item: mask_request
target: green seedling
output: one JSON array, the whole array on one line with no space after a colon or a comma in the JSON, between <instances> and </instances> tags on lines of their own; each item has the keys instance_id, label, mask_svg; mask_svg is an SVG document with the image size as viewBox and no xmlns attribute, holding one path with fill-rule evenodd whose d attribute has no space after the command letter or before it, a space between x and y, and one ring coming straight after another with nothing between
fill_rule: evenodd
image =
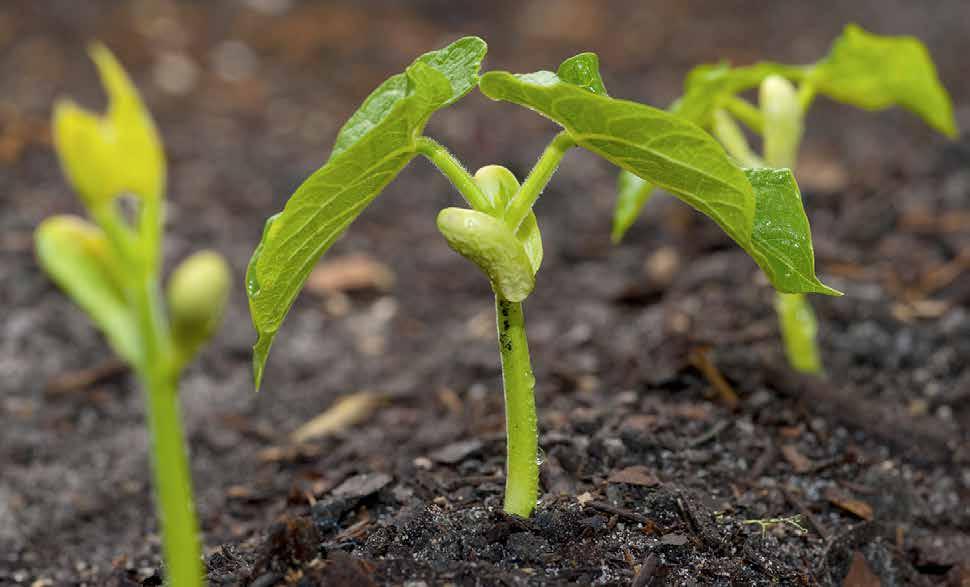
<instances>
[{"instance_id":1,"label":"green seedling","mask_svg":"<svg viewBox=\"0 0 970 587\"><path fill-rule=\"evenodd\" d=\"M588 52L566 60L555 73L544 71L522 75L496 71L478 75L487 47L481 39L470 37L419 57L402 73L389 78L368 97L339 132L329 160L296 190L282 211L269 219L246 272L250 309L258 337L254 350L254 377L258 388L272 341L314 264L358 215L412 159L421 154L449 179L471 208L445 208L436 221L449 246L483 270L493 288L505 397L507 429L507 469L504 511L528 517L536 506L538 489L538 442L533 373L528 351L522 303L532 291L543 254L541 234L532 208L569 149L579 146L649 182L661 186L718 223L755 260L775 287L784 292L838 294L816 279L809 226L793 176L788 170L741 170L714 139L695 124L658 109L608 96L599 74L597 56ZM422 133L432 113L454 103L477 86L487 97L524 106L558 123L562 130L554 136L523 183L504 167L490 164L471 175L447 149Z\"/></svg>"},{"instance_id":2,"label":"green seedling","mask_svg":"<svg viewBox=\"0 0 970 587\"><path fill-rule=\"evenodd\" d=\"M794 168L804 128L805 116L816 95L822 94L834 100L868 110L880 110L899 105L917 115L933 128L951 138L958 135L951 100L941 83L927 49L916 38L873 35L854 25L848 25L823 60L809 66L795 66L764 62L744 67L731 67L725 64L699 66L688 74L683 97L672 105L671 111L711 131L736 161L747 167ZM799 372L821 374L823 367L816 339L817 323L813 310L804 295L778 292L774 301L788 361ZM623 170L618 179L618 195L613 224L613 241L620 241L655 190L655 185ZM762 138L762 155L758 155L752 150L737 120ZM759 105L755 106L738 95L755 88L759 88Z\"/></svg>"},{"instance_id":3,"label":"green seedling","mask_svg":"<svg viewBox=\"0 0 970 587\"><path fill-rule=\"evenodd\" d=\"M132 367L144 389L150 433L157 508L161 524L169 584L190 587L203 584L202 560L188 464L180 418L177 384L181 371L215 330L226 303L230 279L229 268L221 256L211 251L198 252L181 263L173 272L163 297L159 277L166 166L162 145L153 121L127 75L108 49L96 44L90 51L110 101L105 115L92 114L69 101L59 101L54 110L53 131L56 150L67 179L77 192L92 221L76 216L55 216L44 220L35 233L38 262L54 280L92 319L117 354Z\"/></svg>"}]
</instances>

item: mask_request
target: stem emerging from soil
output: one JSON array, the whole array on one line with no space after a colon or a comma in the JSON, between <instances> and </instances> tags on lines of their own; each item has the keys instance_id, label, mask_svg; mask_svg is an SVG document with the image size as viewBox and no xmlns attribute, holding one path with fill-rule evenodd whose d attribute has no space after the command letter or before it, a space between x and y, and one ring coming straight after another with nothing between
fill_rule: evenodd
<instances>
[{"instance_id":1,"label":"stem emerging from soil","mask_svg":"<svg viewBox=\"0 0 970 587\"><path fill-rule=\"evenodd\" d=\"M803 131L804 112L814 93L810 84L804 84L799 92L787 81L769 78L761 85L760 98L764 122L763 133L763 155L767 166L794 169ZM776 292L774 304L778 317L786 354L790 365L799 372L810 374L820 374L823 370L817 340L817 319L805 294L788 294Z\"/></svg>"},{"instance_id":2,"label":"stem emerging from soil","mask_svg":"<svg viewBox=\"0 0 970 587\"><path fill-rule=\"evenodd\" d=\"M157 285L153 278L147 276L138 287L136 304L143 341L142 355L137 371L145 392L157 510L161 525L168 584L174 587L194 587L202 585L202 570L201 551L189 468L181 423L177 390L178 372L174 365L171 343L161 311L161 303Z\"/></svg>"},{"instance_id":3,"label":"stem emerging from soil","mask_svg":"<svg viewBox=\"0 0 970 587\"><path fill-rule=\"evenodd\" d=\"M534 392L535 380L530 361L523 313L521 303L504 300L496 296L496 311L499 347L501 358L506 411L507 435L507 469L504 511L522 517L529 517L536 506L538 491L538 431Z\"/></svg>"}]
</instances>

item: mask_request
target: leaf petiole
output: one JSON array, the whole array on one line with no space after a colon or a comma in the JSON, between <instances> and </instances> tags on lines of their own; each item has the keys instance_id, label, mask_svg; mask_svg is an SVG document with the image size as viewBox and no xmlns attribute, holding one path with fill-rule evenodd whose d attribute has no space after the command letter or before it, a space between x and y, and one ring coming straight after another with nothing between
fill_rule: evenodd
<instances>
[{"instance_id":1,"label":"leaf petiole","mask_svg":"<svg viewBox=\"0 0 970 587\"><path fill-rule=\"evenodd\" d=\"M447 148L429 137L421 136L416 139L416 151L423 155L444 174L462 195L470 206L474 209L494 216L498 212L475 182L473 178L457 158L453 156Z\"/></svg>"},{"instance_id":2,"label":"leaf petiole","mask_svg":"<svg viewBox=\"0 0 970 587\"><path fill-rule=\"evenodd\" d=\"M516 231L532 209L535 203L550 180L566 152L577 144L567 131L561 131L553 139L546 148L524 182L508 204L505 214L505 220L510 229Z\"/></svg>"},{"instance_id":3,"label":"leaf petiole","mask_svg":"<svg viewBox=\"0 0 970 587\"><path fill-rule=\"evenodd\" d=\"M724 101L724 108L751 130L759 134L763 133L764 123L762 114L757 107L743 99L736 96L731 96Z\"/></svg>"}]
</instances>

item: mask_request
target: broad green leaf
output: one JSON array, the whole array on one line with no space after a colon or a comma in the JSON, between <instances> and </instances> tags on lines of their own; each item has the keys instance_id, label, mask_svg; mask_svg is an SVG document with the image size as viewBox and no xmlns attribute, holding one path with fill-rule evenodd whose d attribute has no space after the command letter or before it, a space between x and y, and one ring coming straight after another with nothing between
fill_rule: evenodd
<instances>
[{"instance_id":1,"label":"broad green leaf","mask_svg":"<svg viewBox=\"0 0 970 587\"><path fill-rule=\"evenodd\" d=\"M754 195L744 173L732 163L720 145L697 126L677 116L649 106L599 95L564 81L550 71L517 76L506 72L489 72L482 76L479 87L489 98L516 103L534 110L562 125L578 145L604 157L611 162L670 192L717 222L738 244L746 245L750 240L755 210Z\"/></svg>"},{"instance_id":2,"label":"broad green leaf","mask_svg":"<svg viewBox=\"0 0 970 587\"><path fill-rule=\"evenodd\" d=\"M535 287L535 272L524 245L501 219L474 210L457 208L447 208L438 213L437 226L454 250L477 265L487 276L495 292L500 298L513 302L519 302L525 299Z\"/></svg>"},{"instance_id":3,"label":"broad green leaf","mask_svg":"<svg viewBox=\"0 0 970 587\"><path fill-rule=\"evenodd\" d=\"M779 170L765 168L744 170L754 191L757 206L751 242L745 249L756 261L768 277L775 289L784 293L817 293L829 295L841 295L841 293L821 283L815 275L815 264L809 223L803 208L801 197L796 181L790 170L785 169Z\"/></svg>"},{"instance_id":4,"label":"broad green leaf","mask_svg":"<svg viewBox=\"0 0 970 587\"><path fill-rule=\"evenodd\" d=\"M767 62L762 62L749 66L733 68L728 63L708 64L695 67L688 75L685 84L685 94L671 105L670 112L704 128L713 128L717 122L724 128L724 117L719 121L716 116L724 101L737 93L756 87L769 75L781 75L798 79L805 76L806 68ZM619 192L614 214L612 237L614 242L619 242L625 233L635 221L652 192L641 194L635 191ZM620 186L631 181L628 177L624 177L625 172L621 171L618 181ZM758 158L749 152L750 157L742 157L742 164L749 164Z\"/></svg>"},{"instance_id":5,"label":"broad green leaf","mask_svg":"<svg viewBox=\"0 0 970 587\"><path fill-rule=\"evenodd\" d=\"M400 81L384 82L362 105L363 114L355 114L341 132L333 156L295 191L281 212L267 220L261 241L254 253L247 272L247 290L253 322L259 337L254 349L254 378L258 389L267 357L274 337L315 263L352 222L416 154L416 141L433 112L451 103L473 87L477 79L477 63L471 63L484 54L484 43L478 38L461 39L446 49L422 56L408 67Z\"/></svg>"},{"instance_id":6,"label":"broad green leaf","mask_svg":"<svg viewBox=\"0 0 970 587\"><path fill-rule=\"evenodd\" d=\"M557 76L565 82L581 87L597 94L607 96L608 94L599 71L599 60L597 55L591 52L587 52L576 55L562 62L557 71Z\"/></svg>"},{"instance_id":7,"label":"broad green leaf","mask_svg":"<svg viewBox=\"0 0 970 587\"><path fill-rule=\"evenodd\" d=\"M139 341L134 318L126 303L120 277L115 273L119 267L112 253L112 249L103 232L96 226L79 217L64 215L48 218L38 227L35 234L35 246L39 263L59 287L81 307L103 333L116 353L130 364L137 364L139 355Z\"/></svg>"},{"instance_id":8,"label":"broad green leaf","mask_svg":"<svg viewBox=\"0 0 970 587\"><path fill-rule=\"evenodd\" d=\"M611 237L614 243L619 243L623 236L636 220L641 210L656 190L653 185L640 177L626 170L621 170L617 178L617 197L615 207Z\"/></svg>"},{"instance_id":9,"label":"broad green leaf","mask_svg":"<svg viewBox=\"0 0 970 587\"><path fill-rule=\"evenodd\" d=\"M884 109L898 104L919 116L930 126L949 137L955 137L958 133L949 96L939 80L935 66L926 47L917 38L905 36L895 37L873 35L854 25L848 25L833 45L828 56L817 65L811 77L818 90L836 100L869 110Z\"/></svg>"},{"instance_id":10,"label":"broad green leaf","mask_svg":"<svg viewBox=\"0 0 970 587\"><path fill-rule=\"evenodd\" d=\"M514 174L505 167L497 165L490 165L481 168L474 174L474 181L479 187L489 200L495 210L504 210L514 195L518 192L520 185ZM534 274L539 270L543 256L543 246L535 212L530 211L519 227L516 236L523 245L531 263Z\"/></svg>"},{"instance_id":11,"label":"broad green leaf","mask_svg":"<svg viewBox=\"0 0 970 587\"><path fill-rule=\"evenodd\" d=\"M425 63L446 77L451 85L451 94L440 107L448 106L467 94L477 83L480 66L487 49L485 42L478 37L465 37L440 50L429 52L416 59L415 63ZM358 110L349 118L338 133L331 155L331 159L353 144L377 125L390 113L394 105L406 96L408 91L408 81L405 73L400 73L389 78L369 95Z\"/></svg>"},{"instance_id":12,"label":"broad green leaf","mask_svg":"<svg viewBox=\"0 0 970 587\"><path fill-rule=\"evenodd\" d=\"M103 116L91 113L69 100L61 100L56 104L53 119L53 135L56 148L64 172L88 208L93 210L123 193L128 193L146 200L159 200L164 192L165 176L165 162L163 150L156 128L135 87L113 55L102 45L93 45L90 51L109 99L108 110Z\"/></svg>"}]
</instances>

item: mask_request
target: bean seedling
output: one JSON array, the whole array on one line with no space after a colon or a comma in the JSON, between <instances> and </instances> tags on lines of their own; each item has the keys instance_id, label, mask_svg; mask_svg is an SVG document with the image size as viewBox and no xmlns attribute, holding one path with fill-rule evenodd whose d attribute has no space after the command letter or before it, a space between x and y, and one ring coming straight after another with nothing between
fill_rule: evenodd
<instances>
[{"instance_id":1,"label":"bean seedling","mask_svg":"<svg viewBox=\"0 0 970 587\"><path fill-rule=\"evenodd\" d=\"M36 250L40 264L58 285L92 318L116 353L132 367L145 391L158 513L161 523L169 584L190 587L202 584L202 559L188 463L180 419L177 386L180 372L215 330L225 305L230 281L228 266L220 255L210 251L196 252L174 269L163 297L160 286L161 244L166 166L161 142L151 117L126 73L107 49L97 44L90 50L109 98L108 111L102 116L86 111L68 100L57 103L53 118L54 142L63 170L93 221L66 214L45 219L35 232Z\"/></svg>"},{"instance_id":2,"label":"bean seedling","mask_svg":"<svg viewBox=\"0 0 970 587\"><path fill-rule=\"evenodd\" d=\"M805 116L816 95L820 93L837 101L869 110L879 110L898 105L910 110L933 128L951 138L958 135L951 100L940 81L928 51L917 39L910 37L885 37L871 34L850 24L833 44L827 56L813 65L794 66L768 62L733 68L726 64L699 66L689 73L685 86L685 95L671 106L671 111L711 131L733 157L744 166L755 168L772 167L794 168L803 132ZM775 303L786 354L792 367L800 372L819 374L823 369L817 342L817 320L805 295L780 292L776 293ZM613 228L613 240L619 242L656 188L652 183L626 171L621 171ZM762 156L755 155L736 119L762 138ZM760 89L758 108L738 95L756 87Z\"/></svg>"},{"instance_id":3,"label":"bean seedling","mask_svg":"<svg viewBox=\"0 0 970 587\"><path fill-rule=\"evenodd\" d=\"M775 287L784 292L838 294L815 278L810 229L794 179L789 170L741 170L709 134L687 120L647 105L611 98L605 90L594 53L580 54L563 62L555 73L544 71L522 75L498 71L478 75L487 47L481 39L469 37L417 58L405 71L383 82L341 128L328 161L297 189L280 213L270 217L248 267L247 284L251 313L258 336L254 349L254 377L258 389L272 341L314 264L347 227L414 157L422 155L447 177L472 208L446 208L439 213L436 224L450 246L485 272L493 289L505 396L507 432L507 468L504 510L527 518L536 506L538 488L538 442L533 373L528 351L522 303L533 289L544 250L533 207L567 151L577 145L666 190L714 220L757 262ZM471 175L447 149L422 133L432 113L456 102L477 86L489 98L522 105L561 125L522 184L507 168L491 164Z\"/></svg>"}]
</instances>

